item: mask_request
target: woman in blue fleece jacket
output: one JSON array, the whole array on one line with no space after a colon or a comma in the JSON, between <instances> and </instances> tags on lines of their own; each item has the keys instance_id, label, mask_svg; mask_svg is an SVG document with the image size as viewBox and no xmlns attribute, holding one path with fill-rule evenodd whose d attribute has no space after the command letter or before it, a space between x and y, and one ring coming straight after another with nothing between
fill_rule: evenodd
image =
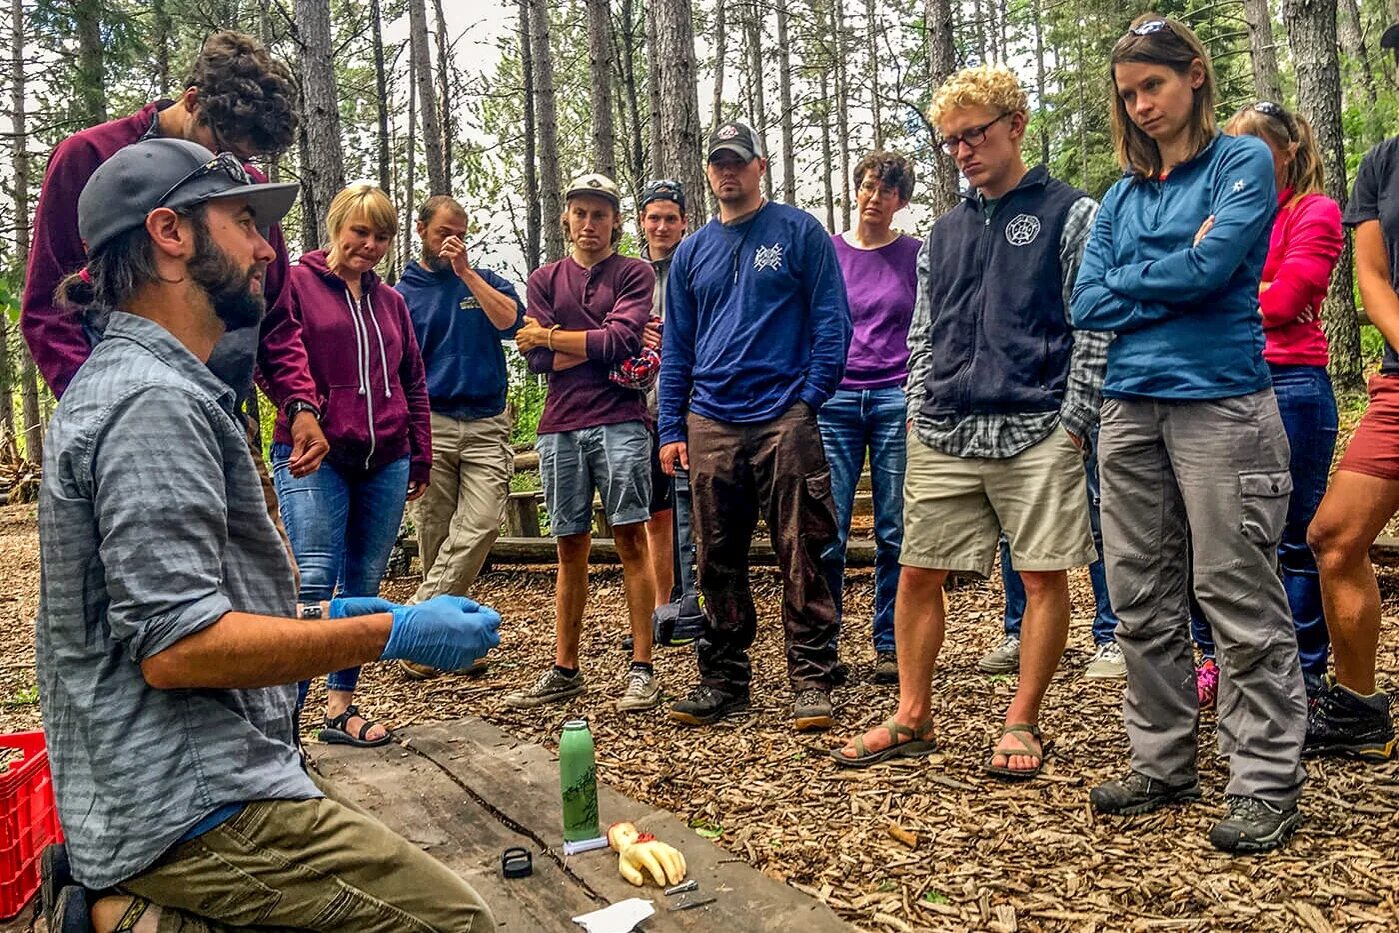
<instances>
[{"instance_id":1,"label":"woman in blue fleece jacket","mask_svg":"<svg viewBox=\"0 0 1399 933\"><path fill-rule=\"evenodd\" d=\"M1208 55L1196 36L1181 22L1149 13L1138 18L1111 53L1114 143L1126 174L1104 197L1073 293L1073 325L1117 334L1109 350L1099 444L1104 550L1111 602L1120 619L1117 638L1128 670L1123 715L1132 748L1131 772L1092 790L1092 804L1102 813L1135 814L1200 797L1196 773L1198 703L1187 607L1187 560L1191 560L1195 595L1216 636L1221 674L1218 733L1220 750L1229 759L1228 814L1209 832L1212 844L1227 851L1265 851L1284 843L1301 820L1296 804L1306 774L1299 761L1307 711L1295 635L1275 559L1291 488L1288 445L1265 362L1258 290L1277 202L1271 154L1261 139L1220 135L1214 121L1215 81Z\"/></svg>"}]
</instances>

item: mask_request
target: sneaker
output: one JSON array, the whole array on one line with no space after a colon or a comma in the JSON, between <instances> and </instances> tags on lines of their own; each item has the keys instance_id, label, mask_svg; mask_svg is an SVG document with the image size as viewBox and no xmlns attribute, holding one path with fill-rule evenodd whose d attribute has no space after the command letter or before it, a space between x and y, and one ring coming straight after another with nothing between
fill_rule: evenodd
<instances>
[{"instance_id":1,"label":"sneaker","mask_svg":"<svg viewBox=\"0 0 1399 933\"><path fill-rule=\"evenodd\" d=\"M1343 755L1381 762L1394 757L1399 746L1390 712L1388 695L1380 691L1366 698L1337 683L1333 676L1327 675L1323 689L1310 705L1303 755L1307 757L1326 755Z\"/></svg>"},{"instance_id":2,"label":"sneaker","mask_svg":"<svg viewBox=\"0 0 1399 933\"><path fill-rule=\"evenodd\" d=\"M1017 673L1019 668L1020 640L1017 635L1008 635L998 647L989 652L980 659L977 666L982 673L992 674Z\"/></svg>"},{"instance_id":3,"label":"sneaker","mask_svg":"<svg viewBox=\"0 0 1399 933\"><path fill-rule=\"evenodd\" d=\"M616 704L617 712L633 712L651 709L660 704L660 691L659 684L652 671L634 666L629 669L627 676L627 685L623 694Z\"/></svg>"},{"instance_id":4,"label":"sneaker","mask_svg":"<svg viewBox=\"0 0 1399 933\"><path fill-rule=\"evenodd\" d=\"M538 707L563 701L583 693L585 688L584 679L580 671L571 676L560 673L552 664L528 690L515 692L507 695L503 701L505 706L518 709Z\"/></svg>"},{"instance_id":5,"label":"sneaker","mask_svg":"<svg viewBox=\"0 0 1399 933\"><path fill-rule=\"evenodd\" d=\"M734 713L741 712L748 709L749 699L747 694L738 695L730 694L712 687L701 685L693 689L689 696L672 704L669 713L669 718L674 721L693 726L710 725Z\"/></svg>"},{"instance_id":6,"label":"sneaker","mask_svg":"<svg viewBox=\"0 0 1399 933\"><path fill-rule=\"evenodd\" d=\"M798 691L793 707L794 722L796 731L809 731L829 729L833 725L831 700L828 692L817 687Z\"/></svg>"},{"instance_id":7,"label":"sneaker","mask_svg":"<svg viewBox=\"0 0 1399 933\"><path fill-rule=\"evenodd\" d=\"M1170 785L1132 770L1125 778L1102 783L1090 791L1090 801L1097 812L1126 816L1144 814L1169 804L1198 801L1202 795L1197 780L1181 785Z\"/></svg>"},{"instance_id":8,"label":"sneaker","mask_svg":"<svg viewBox=\"0 0 1399 933\"><path fill-rule=\"evenodd\" d=\"M1301 822L1301 814L1295 805L1285 809L1278 808L1258 798L1238 795L1226 795L1229 814L1213 826L1209 834L1210 841L1216 848L1226 852L1247 853L1265 852L1279 847L1291 836Z\"/></svg>"},{"instance_id":9,"label":"sneaker","mask_svg":"<svg viewBox=\"0 0 1399 933\"><path fill-rule=\"evenodd\" d=\"M1219 685L1219 670L1215 659L1206 657L1196 669L1196 678L1198 705L1201 710L1212 708L1217 700Z\"/></svg>"},{"instance_id":10,"label":"sneaker","mask_svg":"<svg viewBox=\"0 0 1399 933\"><path fill-rule=\"evenodd\" d=\"M1115 641L1111 641L1098 646L1093 657L1083 673L1084 679L1107 680L1124 679L1127 672L1121 649Z\"/></svg>"},{"instance_id":11,"label":"sneaker","mask_svg":"<svg viewBox=\"0 0 1399 933\"><path fill-rule=\"evenodd\" d=\"M899 673L896 653L892 651L879 651L877 655L872 677L872 681L877 684L895 685L899 683Z\"/></svg>"}]
</instances>

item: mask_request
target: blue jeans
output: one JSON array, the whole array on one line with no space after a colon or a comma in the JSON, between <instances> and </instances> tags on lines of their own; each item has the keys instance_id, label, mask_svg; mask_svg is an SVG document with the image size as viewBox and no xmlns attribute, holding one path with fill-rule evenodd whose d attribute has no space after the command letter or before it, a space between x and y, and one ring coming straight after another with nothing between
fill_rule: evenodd
<instances>
[{"instance_id":1,"label":"blue jeans","mask_svg":"<svg viewBox=\"0 0 1399 933\"><path fill-rule=\"evenodd\" d=\"M371 474L348 478L326 461L311 475L294 479L289 470L290 446L278 443L272 446L273 477L281 513L301 576L299 599L303 602L325 601L335 596L376 596L403 519L410 461L406 455ZM327 689L354 692L360 671L356 667L329 674ZM302 683L300 697L303 702L309 683Z\"/></svg>"},{"instance_id":2,"label":"blue jeans","mask_svg":"<svg viewBox=\"0 0 1399 933\"><path fill-rule=\"evenodd\" d=\"M818 424L831 474L832 493L836 510L838 538L822 555L824 570L835 601L838 627L842 616L845 557L856 489L868 449L874 506L876 557L873 638L876 652L894 652L894 606L900 572L899 561L903 538L903 486L906 462L906 405L903 390L898 386L871 390L839 390L819 411Z\"/></svg>"},{"instance_id":3,"label":"blue jeans","mask_svg":"<svg viewBox=\"0 0 1399 933\"><path fill-rule=\"evenodd\" d=\"M1118 621L1110 605L1103 559L1103 547L1100 516L1100 488L1096 455L1098 431L1096 425L1091 432L1089 457L1084 461L1089 505L1090 526L1098 559L1088 566L1095 603L1095 614L1092 625L1092 633L1095 645L1101 646L1114 641L1113 633ZM1026 594L1018 573L1014 572L1007 539L1002 535L1000 541L1001 570L1005 594L1004 630L1007 636L1019 637L1026 605Z\"/></svg>"},{"instance_id":4,"label":"blue jeans","mask_svg":"<svg viewBox=\"0 0 1399 933\"><path fill-rule=\"evenodd\" d=\"M1324 495L1338 431L1338 413L1331 382L1325 367L1269 364L1276 400L1291 450L1289 469L1294 483L1285 524L1278 550L1279 568L1294 621L1303 673L1311 679L1320 679L1326 672L1330 641L1323 614L1317 565L1307 542L1307 529ZM1192 632L1205 657L1214 657L1214 642L1208 623L1192 608Z\"/></svg>"}]
</instances>

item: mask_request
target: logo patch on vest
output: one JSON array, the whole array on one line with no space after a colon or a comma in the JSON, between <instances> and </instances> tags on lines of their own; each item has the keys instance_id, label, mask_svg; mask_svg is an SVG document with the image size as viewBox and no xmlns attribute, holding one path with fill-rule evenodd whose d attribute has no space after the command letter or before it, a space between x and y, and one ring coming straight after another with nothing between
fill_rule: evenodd
<instances>
[{"instance_id":1,"label":"logo patch on vest","mask_svg":"<svg viewBox=\"0 0 1399 933\"><path fill-rule=\"evenodd\" d=\"M1041 222L1037 216L1022 213L1013 218L1007 225L1005 229L1005 237L1010 245L1019 247L1028 245L1036 239L1041 229Z\"/></svg>"},{"instance_id":2,"label":"logo patch on vest","mask_svg":"<svg viewBox=\"0 0 1399 933\"><path fill-rule=\"evenodd\" d=\"M754 268L757 272L769 268L775 270L781 269L783 248L780 243L776 243L769 247L758 246L755 255Z\"/></svg>"}]
</instances>

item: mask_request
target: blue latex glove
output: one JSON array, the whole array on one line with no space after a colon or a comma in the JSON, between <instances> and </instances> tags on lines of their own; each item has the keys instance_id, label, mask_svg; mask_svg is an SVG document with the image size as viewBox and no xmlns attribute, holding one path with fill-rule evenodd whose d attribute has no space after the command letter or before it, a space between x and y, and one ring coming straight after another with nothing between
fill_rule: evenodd
<instances>
[{"instance_id":1,"label":"blue latex glove","mask_svg":"<svg viewBox=\"0 0 1399 933\"><path fill-rule=\"evenodd\" d=\"M416 605L399 607L392 610L393 622L389 638L380 660L401 659L443 670L458 670L469 666L499 644L498 629L501 619L498 613L463 597L442 595Z\"/></svg>"},{"instance_id":2,"label":"blue latex glove","mask_svg":"<svg viewBox=\"0 0 1399 933\"><path fill-rule=\"evenodd\" d=\"M355 617L380 613L391 612L399 608L399 604L377 597L342 597L330 600L329 610L331 619Z\"/></svg>"}]
</instances>

